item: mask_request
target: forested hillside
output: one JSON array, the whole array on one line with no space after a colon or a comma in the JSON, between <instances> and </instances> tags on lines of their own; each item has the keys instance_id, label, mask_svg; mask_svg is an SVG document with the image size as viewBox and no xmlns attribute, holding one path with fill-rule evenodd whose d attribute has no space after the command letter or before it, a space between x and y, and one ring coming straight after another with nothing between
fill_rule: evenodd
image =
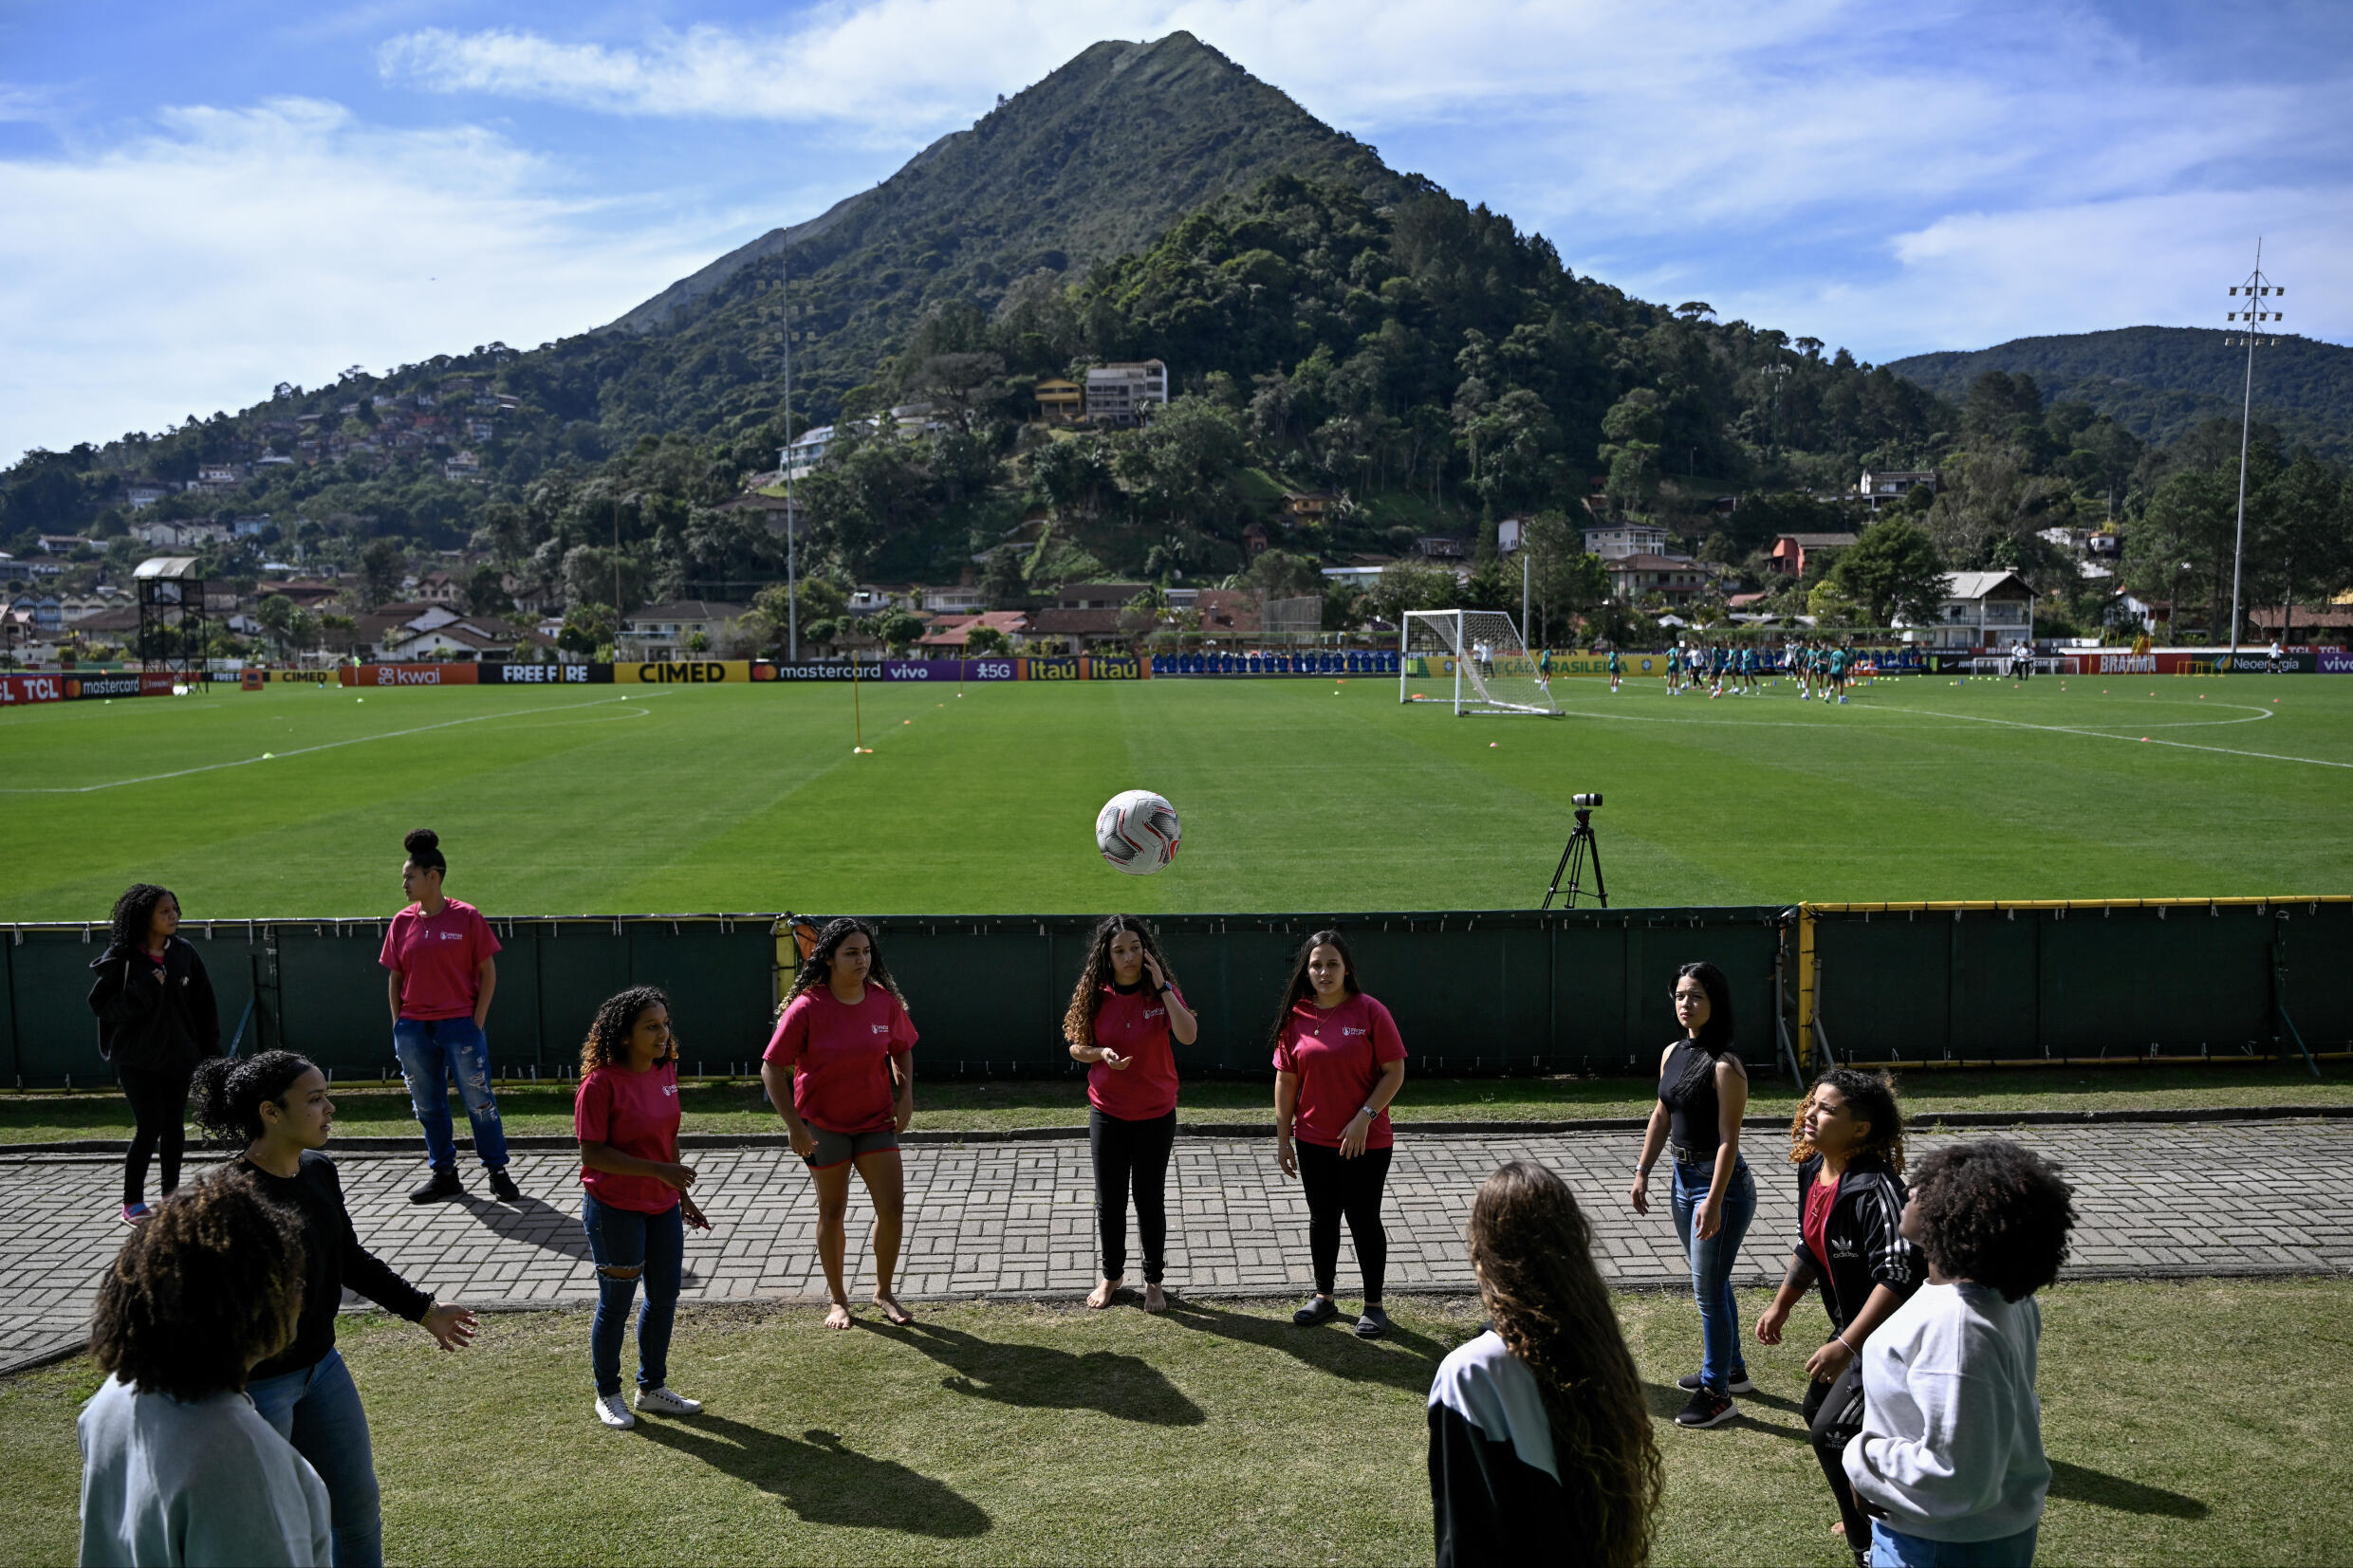
<instances>
[{"instance_id":1,"label":"forested hillside","mask_svg":"<svg viewBox=\"0 0 2353 1568\"><path fill-rule=\"evenodd\" d=\"M1575 530L1599 516L1654 521L1716 569L1703 617L1739 588L1773 590L1767 609L1882 619L1947 568L2014 566L2048 594L2040 625L2091 632L2113 613L2112 581L2085 579L2052 529L2124 526L2131 581L2176 595L2217 579L2212 495L2228 443L2208 424L2159 446L2064 379L1942 362L1912 378L1692 301L1653 304L1571 269L1550 241L1380 160L1183 33L1148 45L1102 44L823 218L763 237L607 327L525 352L495 343L312 390L286 385L254 408L23 459L0 476L0 546L28 555L46 534L83 534L83 571L128 567L134 520L267 516L247 539L209 549L209 575L249 583L268 558L350 570L379 598L405 554L463 550L472 591L493 609L506 584L586 611L673 596L748 600L783 575L775 510L735 504L772 471L787 428L782 370L788 331L795 367L791 429L837 424L832 450L797 489L812 609L829 613L851 582L979 580L1008 601L1085 576L1214 582L1237 573L1284 596L1321 590L1321 564L1403 556L1370 607L1388 613L1427 599L1517 601L1492 549L1499 519L1531 516L1539 618L1632 632L1617 606ZM2350 574L2341 469L2297 461L2295 432L2264 431L2251 526L2278 527L2288 563L2254 591L2319 591ZM1772 575L1761 554L1779 531L1850 532L1871 521L1850 495L1860 470L1938 470L1840 582ZM1050 429L1037 418L1039 382L1144 357L1167 361L1176 400L1136 429ZM2265 364L2323 415L2334 360L2303 372L2285 345ZM1472 579L1411 564L1434 538L1456 543ZM1345 626L1365 607L1333 592L1327 620ZM1903 563L1903 594L1866 561Z\"/></svg>"},{"instance_id":2,"label":"forested hillside","mask_svg":"<svg viewBox=\"0 0 2353 1568\"><path fill-rule=\"evenodd\" d=\"M2145 441L2164 443L2177 438L2210 418L2238 416L2246 358L2241 333L2209 329L2139 326L2109 331L2021 339L1979 351L1932 353L1891 361L1888 368L1949 398L1962 398L1977 377L1991 370L2031 376L2051 401L2079 400L2106 415ZM2301 337L2284 336L2255 350L2254 416L2277 428L2286 438L2338 459L2353 458L2353 349Z\"/></svg>"}]
</instances>

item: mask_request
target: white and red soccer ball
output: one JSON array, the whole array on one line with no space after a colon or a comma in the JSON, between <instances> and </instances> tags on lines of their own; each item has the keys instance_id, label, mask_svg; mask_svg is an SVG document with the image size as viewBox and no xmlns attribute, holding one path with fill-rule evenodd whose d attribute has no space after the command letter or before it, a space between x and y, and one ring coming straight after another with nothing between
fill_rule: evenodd
<instances>
[{"instance_id":1,"label":"white and red soccer ball","mask_svg":"<svg viewBox=\"0 0 2353 1568\"><path fill-rule=\"evenodd\" d=\"M1100 810L1096 824L1096 840L1103 860L1119 871L1133 876L1152 875L1172 863L1180 845L1181 830L1177 813L1166 799L1149 790L1135 789L1116 795Z\"/></svg>"}]
</instances>

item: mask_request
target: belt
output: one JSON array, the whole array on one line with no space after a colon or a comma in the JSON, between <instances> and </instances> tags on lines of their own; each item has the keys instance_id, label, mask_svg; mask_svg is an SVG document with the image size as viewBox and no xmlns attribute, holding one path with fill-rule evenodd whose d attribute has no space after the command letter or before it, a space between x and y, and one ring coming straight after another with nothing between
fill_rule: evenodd
<instances>
[{"instance_id":1,"label":"belt","mask_svg":"<svg viewBox=\"0 0 2353 1568\"><path fill-rule=\"evenodd\" d=\"M1714 1165L1716 1155L1716 1150L1701 1151L1670 1142L1669 1149L1672 1159L1678 1165Z\"/></svg>"}]
</instances>

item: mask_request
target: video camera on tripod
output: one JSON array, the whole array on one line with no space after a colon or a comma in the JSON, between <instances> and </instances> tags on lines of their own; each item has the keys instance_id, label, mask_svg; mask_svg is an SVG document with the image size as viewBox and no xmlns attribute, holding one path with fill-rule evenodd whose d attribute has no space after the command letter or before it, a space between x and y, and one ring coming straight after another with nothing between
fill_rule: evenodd
<instances>
[{"instance_id":1,"label":"video camera on tripod","mask_svg":"<svg viewBox=\"0 0 2353 1568\"><path fill-rule=\"evenodd\" d=\"M1601 908L1607 909L1607 896L1596 838L1590 822L1591 812L1603 804L1602 793L1578 793L1571 796L1575 824L1539 911L1548 910L1554 897L1560 893L1565 876L1568 886L1564 908L1574 908L1581 894L1581 881L1588 857L1595 884L1593 894Z\"/></svg>"}]
</instances>

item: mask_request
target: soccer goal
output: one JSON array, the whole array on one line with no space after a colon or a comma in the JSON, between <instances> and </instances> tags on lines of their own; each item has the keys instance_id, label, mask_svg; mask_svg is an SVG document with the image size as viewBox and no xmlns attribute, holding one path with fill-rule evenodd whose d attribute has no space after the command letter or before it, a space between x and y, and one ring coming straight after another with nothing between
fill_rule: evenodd
<instances>
[{"instance_id":1,"label":"soccer goal","mask_svg":"<svg viewBox=\"0 0 2353 1568\"><path fill-rule=\"evenodd\" d=\"M1540 666L1540 654L1529 650L1510 616L1494 610L1409 611L1400 629L1400 702L1448 703L1456 716L1525 714L1562 716L1562 710Z\"/></svg>"}]
</instances>

